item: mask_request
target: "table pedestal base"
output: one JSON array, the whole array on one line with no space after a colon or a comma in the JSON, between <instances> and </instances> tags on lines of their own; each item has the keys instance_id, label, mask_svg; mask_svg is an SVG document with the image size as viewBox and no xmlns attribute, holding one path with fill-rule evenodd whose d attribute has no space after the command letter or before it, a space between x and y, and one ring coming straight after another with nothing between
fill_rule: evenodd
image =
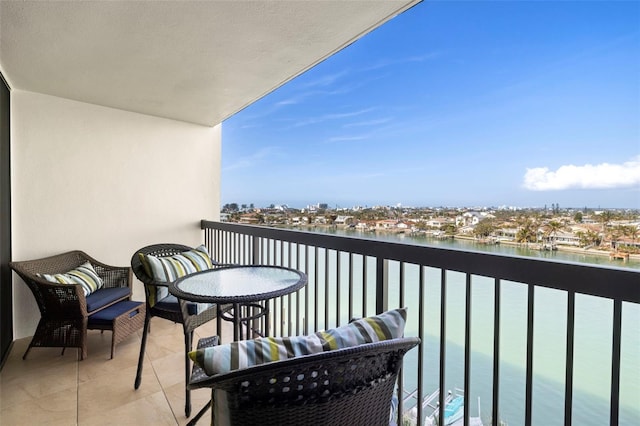
<instances>
[{"instance_id":1,"label":"table pedestal base","mask_svg":"<svg viewBox=\"0 0 640 426\"><path fill-rule=\"evenodd\" d=\"M249 339L255 338L255 334L260 337L268 336L269 332L269 319L268 317L269 311L265 301L265 306L255 303L246 303L248 304L235 303L227 305L218 305L218 317L233 323L233 341ZM258 323L264 316L264 331L258 327ZM245 327L245 332L243 336L242 329L243 324Z\"/></svg>"}]
</instances>

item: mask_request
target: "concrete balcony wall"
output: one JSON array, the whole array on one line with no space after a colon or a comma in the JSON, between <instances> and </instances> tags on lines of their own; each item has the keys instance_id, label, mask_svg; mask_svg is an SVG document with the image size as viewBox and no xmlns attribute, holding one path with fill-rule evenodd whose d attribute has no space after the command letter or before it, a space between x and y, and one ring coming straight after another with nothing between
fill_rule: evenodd
<instances>
[{"instance_id":1,"label":"concrete balcony wall","mask_svg":"<svg viewBox=\"0 0 640 426\"><path fill-rule=\"evenodd\" d=\"M154 117L15 89L11 95L12 227L13 260L23 260L37 258L75 249L80 249L109 264L128 265L135 250L145 245L160 242L178 242L195 246L204 240L197 218L208 217L219 218L220 205L221 124L210 127ZM32 335L40 315L31 294L20 278L14 275L14 339ZM143 300L142 286L137 282L133 299Z\"/></svg>"}]
</instances>

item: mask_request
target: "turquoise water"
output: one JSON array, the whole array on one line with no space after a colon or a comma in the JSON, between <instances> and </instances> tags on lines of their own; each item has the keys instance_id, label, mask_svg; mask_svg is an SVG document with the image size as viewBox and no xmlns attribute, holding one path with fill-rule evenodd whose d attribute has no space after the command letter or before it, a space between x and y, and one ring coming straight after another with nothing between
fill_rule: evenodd
<instances>
[{"instance_id":1,"label":"turquoise water","mask_svg":"<svg viewBox=\"0 0 640 426\"><path fill-rule=\"evenodd\" d=\"M573 419L574 425L606 425L609 421L612 330L612 302L597 297L578 295L576 301ZM533 425L562 425L564 421L564 389L566 337L566 293L538 287L535 292L534 343ZM527 308L527 288L522 284L503 282L501 292L500 417L510 425L524 424ZM472 316L470 409L473 416L480 412L485 424L489 424L492 401L493 308L494 293L493 280L483 277L472 277ZM620 425L640 426L640 306L624 303L623 309L622 350L620 404ZM555 260L620 266L640 269L640 262L632 260L623 264L603 256L558 251L542 252L504 245L490 246L457 240L437 240L390 234L360 233L319 227L317 231L349 236L355 236L480 251L549 258ZM446 389L463 388L464 349L465 275L460 273L447 272L447 306ZM426 395L438 387L440 303L440 271L427 268L423 299L425 318L424 388ZM418 335L418 267L408 264L405 268L405 304L410 309L406 335ZM405 363L405 389L415 388L417 381L417 350L408 354ZM391 307L399 301L399 264L391 261L389 273ZM367 287L368 311L375 307L373 291ZM346 284L340 288L342 313L347 299ZM354 297L362 297L360 287L357 282ZM346 271L342 271L339 282L347 282ZM370 264L369 277L375 276L374 265ZM318 306L323 306L324 297L320 293ZM358 259L354 258L354 269L359 271Z\"/></svg>"}]
</instances>

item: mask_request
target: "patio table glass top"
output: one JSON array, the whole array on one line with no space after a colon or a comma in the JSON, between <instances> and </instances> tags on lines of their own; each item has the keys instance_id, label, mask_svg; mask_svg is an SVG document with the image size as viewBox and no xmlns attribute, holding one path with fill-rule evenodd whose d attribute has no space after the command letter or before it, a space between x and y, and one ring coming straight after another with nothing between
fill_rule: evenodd
<instances>
[{"instance_id":1,"label":"patio table glass top","mask_svg":"<svg viewBox=\"0 0 640 426\"><path fill-rule=\"evenodd\" d=\"M266 300L294 292L306 285L307 277L303 272L289 268L264 265L245 265L218 268L200 272L181 278L170 285L170 292L179 298L195 302L210 303L248 303Z\"/></svg>"}]
</instances>

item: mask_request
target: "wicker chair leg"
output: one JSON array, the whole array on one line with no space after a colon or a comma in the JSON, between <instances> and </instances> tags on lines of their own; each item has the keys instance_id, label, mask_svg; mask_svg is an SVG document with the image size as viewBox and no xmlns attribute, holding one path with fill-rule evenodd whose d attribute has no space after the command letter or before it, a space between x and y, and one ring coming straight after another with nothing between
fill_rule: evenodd
<instances>
[{"instance_id":1,"label":"wicker chair leg","mask_svg":"<svg viewBox=\"0 0 640 426\"><path fill-rule=\"evenodd\" d=\"M205 404L201 410L187 423L187 426L193 426L197 424L197 423L204 414L211 408L211 404L210 403L206 404Z\"/></svg>"},{"instance_id":2,"label":"wicker chair leg","mask_svg":"<svg viewBox=\"0 0 640 426\"><path fill-rule=\"evenodd\" d=\"M193 331L184 333L185 339L185 354L184 352L185 359L185 415L187 418L190 417L191 412L191 408L190 391L186 386L189 382L190 376L190 364L188 354L192 347Z\"/></svg>"},{"instance_id":3,"label":"wicker chair leg","mask_svg":"<svg viewBox=\"0 0 640 426\"><path fill-rule=\"evenodd\" d=\"M25 360L26 360L26 358L29 352L32 347L32 344L30 343L27 349L23 355L22 359Z\"/></svg>"},{"instance_id":4,"label":"wicker chair leg","mask_svg":"<svg viewBox=\"0 0 640 426\"><path fill-rule=\"evenodd\" d=\"M145 320L142 338L139 358L136 377L134 385L134 389L138 389L141 383L144 355L146 347L147 335L150 328L150 319L151 317L149 311L147 311L145 316Z\"/></svg>"},{"instance_id":5,"label":"wicker chair leg","mask_svg":"<svg viewBox=\"0 0 640 426\"><path fill-rule=\"evenodd\" d=\"M222 332L221 334L222 326L222 317L220 305L217 305L217 310L216 325L216 329L219 336L219 344L221 344L222 339L221 341Z\"/></svg>"}]
</instances>

